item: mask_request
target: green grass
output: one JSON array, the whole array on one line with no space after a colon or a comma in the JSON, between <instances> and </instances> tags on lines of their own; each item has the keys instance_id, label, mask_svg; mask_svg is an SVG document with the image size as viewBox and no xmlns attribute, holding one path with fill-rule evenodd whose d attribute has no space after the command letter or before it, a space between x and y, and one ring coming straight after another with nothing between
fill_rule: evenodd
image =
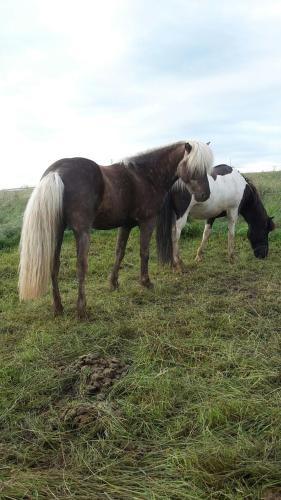
<instances>
[{"instance_id":1,"label":"green grass","mask_svg":"<svg viewBox=\"0 0 281 500\"><path fill-rule=\"evenodd\" d=\"M60 284L66 315L56 319L52 317L50 294L35 302L19 304L17 294L18 249L8 238L1 254L0 327L0 498L7 499L206 499L259 499L267 490L281 487L281 363L280 228L270 235L270 254L266 262L255 259L246 238L246 225L241 221L237 227L236 249L237 259L234 265L228 264L225 222L217 221L202 264L196 266L193 261L201 235L202 223L193 222L181 242L182 255L187 265L187 273L179 275L157 266L154 240L151 249L150 272L156 288L152 291L144 290L138 284L139 263L138 230L133 231L120 275L120 290L111 294L108 290L108 276L114 255L115 231L93 232L87 288L89 318L79 323L75 313L76 282L75 277L75 252L73 238L68 235L63 246ZM97 396L88 396L72 379L67 369L81 354L98 353L103 357L115 356L126 362L130 368L107 392L104 401L97 403ZM281 173L254 175L269 211L279 225L281 220L280 197ZM68 426L62 416L67 408L85 404L99 405L99 419L78 429ZM6 223L11 225L19 212L15 204L11 219L6 215Z\"/></svg>"},{"instance_id":2,"label":"green grass","mask_svg":"<svg viewBox=\"0 0 281 500\"><path fill-rule=\"evenodd\" d=\"M1 209L0 214L0 249L13 246L19 242L23 211L31 192L31 188L26 188L13 191L7 190L0 191L0 205Z\"/></svg>"}]
</instances>

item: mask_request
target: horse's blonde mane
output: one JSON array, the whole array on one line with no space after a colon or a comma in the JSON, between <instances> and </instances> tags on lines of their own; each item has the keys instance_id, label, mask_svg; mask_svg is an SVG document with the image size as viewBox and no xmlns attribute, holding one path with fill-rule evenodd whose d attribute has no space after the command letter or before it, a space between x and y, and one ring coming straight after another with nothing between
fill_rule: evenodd
<instances>
[{"instance_id":1,"label":"horse's blonde mane","mask_svg":"<svg viewBox=\"0 0 281 500\"><path fill-rule=\"evenodd\" d=\"M191 175L194 174L198 176L211 173L213 166L213 154L211 148L205 143L197 141L191 140L186 141L191 145L191 150L188 156L188 170Z\"/></svg>"},{"instance_id":2,"label":"horse's blonde mane","mask_svg":"<svg viewBox=\"0 0 281 500\"><path fill-rule=\"evenodd\" d=\"M186 155L183 156L183 160L188 159L188 170L191 175L200 176L205 174L210 174L212 170L213 164L213 154L211 148L205 143L193 140L187 140L185 141L180 141L173 143L167 144L163 146L156 148L149 149L134 155L127 157L122 160L123 165L127 167L128 166L138 162L138 161L143 160L146 155L152 155L162 150L163 150L178 146L183 146L187 143L191 145L191 150L189 155L186 150Z\"/></svg>"},{"instance_id":3,"label":"horse's blonde mane","mask_svg":"<svg viewBox=\"0 0 281 500\"><path fill-rule=\"evenodd\" d=\"M174 183L171 188L171 191L175 192L184 191L188 191L188 189L186 183L180 178L178 178Z\"/></svg>"}]
</instances>

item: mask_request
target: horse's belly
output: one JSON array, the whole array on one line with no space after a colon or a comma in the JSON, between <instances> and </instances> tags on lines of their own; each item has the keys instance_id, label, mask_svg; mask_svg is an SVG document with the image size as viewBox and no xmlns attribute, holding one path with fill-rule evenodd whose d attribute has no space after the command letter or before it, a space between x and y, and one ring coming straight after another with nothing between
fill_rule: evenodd
<instances>
[{"instance_id":1,"label":"horse's belly","mask_svg":"<svg viewBox=\"0 0 281 500\"><path fill-rule=\"evenodd\" d=\"M225 209L223 205L222 206L218 205L214 206L213 205L208 203L209 202L202 202L204 203L199 203L197 204L191 209L190 214L193 218L198 219L205 219L203 220L210 218L215 217L221 214Z\"/></svg>"},{"instance_id":2,"label":"horse's belly","mask_svg":"<svg viewBox=\"0 0 281 500\"><path fill-rule=\"evenodd\" d=\"M93 222L92 227L96 229L110 229L117 228L123 226L132 226L136 224L136 223L126 215L119 214L115 214L112 212L109 214L105 212L100 212L95 217Z\"/></svg>"},{"instance_id":3,"label":"horse's belly","mask_svg":"<svg viewBox=\"0 0 281 500\"><path fill-rule=\"evenodd\" d=\"M93 227L97 229L110 229L128 225L131 221L132 211L130 194L126 188L126 184L121 188L118 186L112 186L107 182L103 198L94 215L94 219L92 223Z\"/></svg>"}]
</instances>

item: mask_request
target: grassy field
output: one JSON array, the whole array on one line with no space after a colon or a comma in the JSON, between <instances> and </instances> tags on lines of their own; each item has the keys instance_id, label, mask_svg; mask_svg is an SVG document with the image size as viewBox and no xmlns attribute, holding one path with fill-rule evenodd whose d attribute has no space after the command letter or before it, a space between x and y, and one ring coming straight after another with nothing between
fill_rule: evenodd
<instances>
[{"instance_id":1,"label":"grassy field","mask_svg":"<svg viewBox=\"0 0 281 500\"><path fill-rule=\"evenodd\" d=\"M226 223L217 220L203 262L196 266L194 259L201 235L202 223L192 222L181 241L182 255L187 265L186 274L179 275L157 265L154 240L151 249L150 272L156 288L151 291L142 289L138 283L139 261L138 230L133 231L120 275L120 291L112 293L108 291L108 275L114 256L115 231L93 232L87 281L88 319L80 323L76 318L75 311L76 286L74 241L68 234L63 245L60 283L65 311L64 317L53 319L50 294L35 302L19 304L17 294L18 240L21 213L29 192L1 193L1 234L0 345L1 355L0 378L0 499L241 499L281 498L281 441L281 308L280 281L281 209L280 204L281 172L251 175L259 188L270 215L274 215L278 227L270 236L270 252L267 261L255 260L246 237L246 224L241 220L237 228L235 264L228 264Z\"/></svg>"},{"instance_id":2,"label":"grassy field","mask_svg":"<svg viewBox=\"0 0 281 500\"><path fill-rule=\"evenodd\" d=\"M13 246L19 242L21 225L24 208L32 190L29 188L10 191L12 190L6 190L0 191L0 249Z\"/></svg>"}]
</instances>

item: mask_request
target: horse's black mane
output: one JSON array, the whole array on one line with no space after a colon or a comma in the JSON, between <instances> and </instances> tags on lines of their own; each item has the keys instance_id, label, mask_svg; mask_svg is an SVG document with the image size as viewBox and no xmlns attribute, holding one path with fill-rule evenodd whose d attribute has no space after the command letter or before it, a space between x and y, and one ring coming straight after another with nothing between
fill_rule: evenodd
<instances>
[{"instance_id":1,"label":"horse's black mane","mask_svg":"<svg viewBox=\"0 0 281 500\"><path fill-rule=\"evenodd\" d=\"M257 188L254 184L250 179L243 175L244 178L251 190L254 198L255 198L256 201L261 201L260 195Z\"/></svg>"},{"instance_id":2,"label":"horse's black mane","mask_svg":"<svg viewBox=\"0 0 281 500\"><path fill-rule=\"evenodd\" d=\"M253 203L257 205L262 205L262 201L259 193L257 188L251 180L244 175L243 176L248 186L249 186L252 198Z\"/></svg>"},{"instance_id":3,"label":"horse's black mane","mask_svg":"<svg viewBox=\"0 0 281 500\"><path fill-rule=\"evenodd\" d=\"M247 189L245 191L239 207L239 212L247 221L248 217L247 213L248 214L252 213L253 208L256 214L259 213L259 217L264 217L266 220L268 217L266 210L264 206L260 195L257 188L253 183L253 182L243 175L244 178L247 184Z\"/></svg>"}]
</instances>

